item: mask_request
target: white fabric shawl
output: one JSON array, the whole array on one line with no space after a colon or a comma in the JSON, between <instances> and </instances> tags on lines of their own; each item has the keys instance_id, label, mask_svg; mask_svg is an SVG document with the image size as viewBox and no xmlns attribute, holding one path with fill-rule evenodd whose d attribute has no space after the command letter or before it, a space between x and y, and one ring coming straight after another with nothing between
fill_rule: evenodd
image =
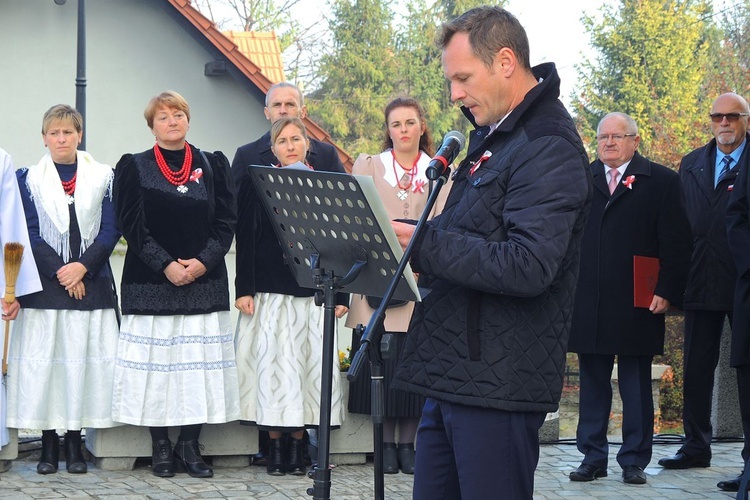
<instances>
[{"instance_id":1,"label":"white fabric shawl","mask_svg":"<svg viewBox=\"0 0 750 500\"><path fill-rule=\"evenodd\" d=\"M50 155L46 154L37 165L28 168L27 185L38 214L40 235L61 257L66 264L70 258L70 220L68 202L59 175ZM89 153L82 151L77 151L77 177L75 195L75 211L81 235L80 255L92 244L99 231L101 223L101 204L104 196L112 196L113 169L108 165L97 163Z\"/></svg>"}]
</instances>

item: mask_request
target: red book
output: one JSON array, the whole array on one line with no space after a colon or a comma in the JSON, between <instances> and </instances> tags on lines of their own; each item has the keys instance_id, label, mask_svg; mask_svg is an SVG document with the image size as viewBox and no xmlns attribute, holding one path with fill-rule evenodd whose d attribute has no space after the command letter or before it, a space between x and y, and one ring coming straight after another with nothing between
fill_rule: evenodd
<instances>
[{"instance_id":1,"label":"red book","mask_svg":"<svg viewBox=\"0 0 750 500\"><path fill-rule=\"evenodd\" d=\"M635 255L633 259L634 293L634 307L649 308L652 302L658 279L659 267L659 259L654 257L639 256Z\"/></svg>"}]
</instances>

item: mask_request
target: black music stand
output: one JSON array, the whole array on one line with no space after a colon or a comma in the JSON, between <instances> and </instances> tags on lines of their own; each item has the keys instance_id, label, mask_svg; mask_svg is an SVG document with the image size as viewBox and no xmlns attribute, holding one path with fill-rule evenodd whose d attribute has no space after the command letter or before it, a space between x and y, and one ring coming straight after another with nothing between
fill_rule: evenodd
<instances>
[{"instance_id":1,"label":"black music stand","mask_svg":"<svg viewBox=\"0 0 750 500\"><path fill-rule=\"evenodd\" d=\"M313 171L306 167L298 168L294 165L283 168L255 166L249 170L258 194L269 215L291 271L300 287L317 289L316 302L324 305L323 362L321 384L321 402L317 466L314 470L314 486L307 491L316 500L330 499L331 474L328 467L329 456L335 321L335 296L338 291L373 295L388 288L397 272L402 252L371 178L338 173ZM393 292L394 298L411 301L420 300L413 274L409 271L402 274ZM374 442L376 470L379 462L382 478L382 412L378 421L373 415L374 429L380 428L380 441ZM379 392L382 399L382 371L379 382Z\"/></svg>"}]
</instances>

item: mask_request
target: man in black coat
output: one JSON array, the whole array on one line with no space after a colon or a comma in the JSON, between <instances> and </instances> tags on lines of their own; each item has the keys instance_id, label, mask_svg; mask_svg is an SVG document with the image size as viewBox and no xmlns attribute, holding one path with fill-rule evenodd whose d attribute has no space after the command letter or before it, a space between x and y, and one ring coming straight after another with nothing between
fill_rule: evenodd
<instances>
[{"instance_id":1,"label":"man in black coat","mask_svg":"<svg viewBox=\"0 0 750 500\"><path fill-rule=\"evenodd\" d=\"M261 165L266 166L277 165L279 161L271 150L270 130L257 140L239 147L236 152L231 165L232 174L237 192L238 211L242 211L248 206L247 191L253 187L247 184L243 188L243 183L249 176L248 168L252 165ZM297 117L303 120L307 114L307 110L302 92L293 83L281 82L271 86L266 95L264 111L265 116L272 124L282 117ZM335 148L331 145L311 138L306 161L317 170L327 170L337 172L346 172ZM260 451L253 458L254 463L262 464L265 460L268 440L268 434L265 430L259 433L259 441ZM243 228L238 228L237 240L244 234Z\"/></svg>"},{"instance_id":2,"label":"man in black coat","mask_svg":"<svg viewBox=\"0 0 750 500\"><path fill-rule=\"evenodd\" d=\"M734 93L720 95L713 103L710 114L713 140L683 157L679 171L694 238L693 254L683 306L685 310L684 367L684 395L683 418L685 441L675 456L659 460L659 464L668 469L684 469L710 466L712 430L711 421L711 408L715 370L718 362L721 340L725 318L732 320L732 307L736 277L736 271L727 240L726 223L726 207L740 167L750 163L750 155L747 151L748 104L744 98Z\"/></svg>"},{"instance_id":3,"label":"man in black coat","mask_svg":"<svg viewBox=\"0 0 750 500\"><path fill-rule=\"evenodd\" d=\"M617 455L624 482L632 484L646 484L644 468L651 460L654 412L651 384L651 364L654 355L664 352L665 314L672 304L682 303L692 247L692 237L678 174L641 156L637 151L640 140L636 123L625 113L610 113L601 120L597 129L598 159L591 164L594 188L592 205L583 238L580 273L574 306L569 351L578 353L580 366L580 404L577 445L584 457L581 466L569 475L572 481L590 481L607 475L608 446L607 431L612 399L611 378L615 355L618 359L619 390L623 401L623 444ZM655 289L636 305L634 298L634 275L647 280L650 273ZM648 274L642 266L634 272L635 260L642 261L644 256L659 267Z\"/></svg>"},{"instance_id":4,"label":"man in black coat","mask_svg":"<svg viewBox=\"0 0 750 500\"><path fill-rule=\"evenodd\" d=\"M738 275L735 291L732 340L730 359L730 366L737 368L738 389L744 436L744 445L741 457L746 464L750 454L750 197L750 165L744 163L741 167L739 175L734 183L727 208L728 241ZM718 488L727 491L738 491L741 478L718 482Z\"/></svg>"},{"instance_id":5,"label":"man in black coat","mask_svg":"<svg viewBox=\"0 0 750 500\"><path fill-rule=\"evenodd\" d=\"M500 7L482 6L469 11L444 25L440 42L444 72L450 84L452 101L462 101L464 114L474 126L466 159L458 165L444 211L417 234L410 263L420 275L420 285L432 289L415 308L393 386L427 396L418 431L413 499L532 499L539 448L538 432L548 412L556 411L560 398L581 241L592 190L586 154L572 120L559 99L559 78L552 62L530 67L528 37L517 19ZM413 235L414 225L392 222L403 247Z\"/></svg>"}]
</instances>

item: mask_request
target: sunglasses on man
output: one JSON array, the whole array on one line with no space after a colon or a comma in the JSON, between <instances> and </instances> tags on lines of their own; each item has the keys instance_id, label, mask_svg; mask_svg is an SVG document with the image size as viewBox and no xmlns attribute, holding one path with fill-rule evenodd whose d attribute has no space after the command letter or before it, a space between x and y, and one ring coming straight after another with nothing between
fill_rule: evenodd
<instances>
[{"instance_id":1,"label":"sunglasses on man","mask_svg":"<svg viewBox=\"0 0 750 500\"><path fill-rule=\"evenodd\" d=\"M738 113L713 113L709 115L711 119L714 123L721 123L725 117L729 123L737 122L741 116L746 116L750 115L750 113Z\"/></svg>"}]
</instances>

